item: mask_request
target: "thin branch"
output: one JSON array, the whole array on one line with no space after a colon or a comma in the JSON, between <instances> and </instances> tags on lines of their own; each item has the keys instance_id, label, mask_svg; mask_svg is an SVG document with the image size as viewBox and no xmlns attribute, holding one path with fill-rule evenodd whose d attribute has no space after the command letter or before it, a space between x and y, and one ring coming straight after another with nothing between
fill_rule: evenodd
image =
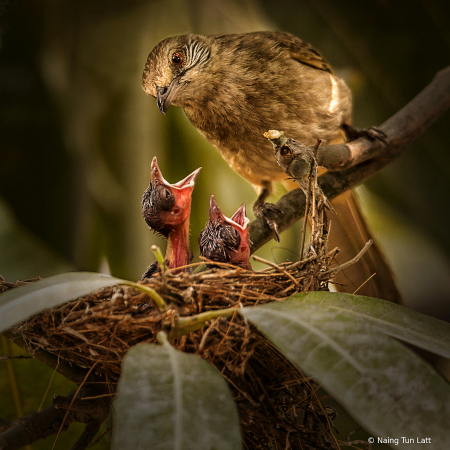
<instances>
[{"instance_id":1,"label":"thin branch","mask_svg":"<svg viewBox=\"0 0 450 450\"><path fill-rule=\"evenodd\" d=\"M34 357L29 355L19 355L13 356L8 355L0 357L0 362L5 361L7 361L11 359L34 359Z\"/></svg>"},{"instance_id":2,"label":"thin branch","mask_svg":"<svg viewBox=\"0 0 450 450\"><path fill-rule=\"evenodd\" d=\"M46 390L39 406L38 411L39 412L42 408L48 395L50 389L53 382L54 377L56 372L59 367L60 361L59 357L57 366L54 370L51 377Z\"/></svg>"},{"instance_id":3,"label":"thin branch","mask_svg":"<svg viewBox=\"0 0 450 450\"><path fill-rule=\"evenodd\" d=\"M330 170L319 177L318 182L325 196L330 200L344 192L360 184L368 178L397 159L406 149L408 145L422 133L450 107L450 67L439 71L428 86L401 110L378 128L386 134L387 146L381 141L362 138L348 144L342 144L319 147L318 156L319 164ZM280 232L285 230L304 217L305 205L305 195L299 188L283 196L275 205L284 213L276 222ZM251 252L254 252L275 237L273 231L260 219L255 219L250 224L250 236L252 243Z\"/></svg>"},{"instance_id":4,"label":"thin branch","mask_svg":"<svg viewBox=\"0 0 450 450\"><path fill-rule=\"evenodd\" d=\"M17 450L31 444L37 440L48 436L55 433L54 426L62 422L65 411L59 410L52 406L44 409L39 412L35 412L23 417L12 423L10 427L0 435L0 450Z\"/></svg>"},{"instance_id":5,"label":"thin branch","mask_svg":"<svg viewBox=\"0 0 450 450\"><path fill-rule=\"evenodd\" d=\"M52 449L53 450L55 449L57 442L61 432L64 428L64 425L69 415L72 406L78 394L82 388L85 382L88 378L90 374L93 370L98 362L97 360L89 370L84 379L77 389L73 397L71 398L70 403L67 407L64 407L66 410L63 420L60 426L54 443ZM58 395L55 399L55 400L59 400L59 396ZM57 406L56 402L54 406Z\"/></svg>"},{"instance_id":6,"label":"thin branch","mask_svg":"<svg viewBox=\"0 0 450 450\"><path fill-rule=\"evenodd\" d=\"M374 273L364 281L352 294L354 295L368 282L375 276L376 276L376 273Z\"/></svg>"}]
</instances>

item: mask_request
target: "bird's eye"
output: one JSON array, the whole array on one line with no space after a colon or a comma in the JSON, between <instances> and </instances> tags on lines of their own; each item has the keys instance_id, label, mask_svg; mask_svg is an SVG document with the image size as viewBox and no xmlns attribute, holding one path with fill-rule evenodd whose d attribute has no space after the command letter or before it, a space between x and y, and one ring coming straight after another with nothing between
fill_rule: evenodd
<instances>
[{"instance_id":1,"label":"bird's eye","mask_svg":"<svg viewBox=\"0 0 450 450\"><path fill-rule=\"evenodd\" d=\"M167 211L171 210L174 207L175 203L175 197L171 190L163 186L160 186L159 191L159 203L162 210Z\"/></svg>"},{"instance_id":2,"label":"bird's eye","mask_svg":"<svg viewBox=\"0 0 450 450\"><path fill-rule=\"evenodd\" d=\"M183 62L183 56L181 53L177 52L176 52L172 54L172 58L171 59L173 64L179 66L177 65L181 65Z\"/></svg>"},{"instance_id":3,"label":"bird's eye","mask_svg":"<svg viewBox=\"0 0 450 450\"><path fill-rule=\"evenodd\" d=\"M237 251L239 247L241 242L241 238L239 233L238 230L233 227L234 233L234 246L236 250Z\"/></svg>"},{"instance_id":4,"label":"bird's eye","mask_svg":"<svg viewBox=\"0 0 450 450\"><path fill-rule=\"evenodd\" d=\"M237 250L240 244L241 239L239 233L237 229L231 226L226 226L224 230L224 235L225 233L224 239L230 249Z\"/></svg>"}]
</instances>

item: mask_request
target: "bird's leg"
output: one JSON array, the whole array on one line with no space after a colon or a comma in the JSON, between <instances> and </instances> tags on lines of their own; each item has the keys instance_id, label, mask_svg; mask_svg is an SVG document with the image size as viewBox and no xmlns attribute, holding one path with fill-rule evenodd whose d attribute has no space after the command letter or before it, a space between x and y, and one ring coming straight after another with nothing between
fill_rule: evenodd
<instances>
[{"instance_id":1,"label":"bird's leg","mask_svg":"<svg viewBox=\"0 0 450 450\"><path fill-rule=\"evenodd\" d=\"M377 139L381 141L386 145L388 145L386 139L387 135L382 131L376 127L372 126L365 128L359 129L349 124L343 124L342 127L345 133L346 137L348 141L352 141L357 139L361 137L366 137L372 140L376 140Z\"/></svg>"},{"instance_id":2,"label":"bird's leg","mask_svg":"<svg viewBox=\"0 0 450 450\"><path fill-rule=\"evenodd\" d=\"M272 186L269 181L265 181L262 186L257 199L253 205L253 211L256 217L261 219L266 222L270 229L274 231L275 235L275 239L278 243L280 240L278 230L278 226L276 221L283 213L277 206L271 203L265 203L265 199L269 196L272 190Z\"/></svg>"}]
</instances>

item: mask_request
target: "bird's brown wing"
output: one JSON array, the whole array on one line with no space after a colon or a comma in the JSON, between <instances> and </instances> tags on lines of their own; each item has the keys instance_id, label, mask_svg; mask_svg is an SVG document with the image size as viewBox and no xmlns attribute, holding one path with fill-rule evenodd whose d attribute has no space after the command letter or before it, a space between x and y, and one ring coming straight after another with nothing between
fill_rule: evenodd
<instances>
[{"instance_id":1,"label":"bird's brown wing","mask_svg":"<svg viewBox=\"0 0 450 450\"><path fill-rule=\"evenodd\" d=\"M289 52L291 58L301 63L317 69L325 71L329 73L333 73L331 68L318 51L313 48L309 43L305 42L298 38L287 33L281 32L269 32L268 34L273 39L277 41L279 47L284 48Z\"/></svg>"}]
</instances>

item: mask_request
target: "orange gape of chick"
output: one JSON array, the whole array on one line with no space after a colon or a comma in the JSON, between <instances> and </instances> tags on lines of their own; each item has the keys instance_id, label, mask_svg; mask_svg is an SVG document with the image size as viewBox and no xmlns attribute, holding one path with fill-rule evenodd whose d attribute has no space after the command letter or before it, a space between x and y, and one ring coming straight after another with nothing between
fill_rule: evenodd
<instances>
[{"instance_id":1,"label":"orange gape of chick","mask_svg":"<svg viewBox=\"0 0 450 450\"><path fill-rule=\"evenodd\" d=\"M203 36L192 34L170 37L157 44L148 57L143 74L143 87L146 93L156 98L159 109L165 114L171 104L183 108L189 120L216 148L232 168L255 187L259 197L253 206L254 214L273 226L271 216L278 211L265 200L272 190L273 182L284 181L285 175L274 159L271 143L262 136L268 130L282 130L284 134L310 147L320 138L324 145L345 141L345 131L355 131L351 124L351 94L344 81L335 76L331 68L316 50L295 36L282 32L257 32L241 34ZM392 275L377 246L373 245L361 260L336 278L339 289L352 293L373 274L377 273L358 293L396 301L399 297ZM338 215L332 217L330 245L340 247L339 261L344 262L355 256L369 237L366 224L351 193L347 193L332 203ZM287 188L294 188L292 181Z\"/></svg>"}]
</instances>

